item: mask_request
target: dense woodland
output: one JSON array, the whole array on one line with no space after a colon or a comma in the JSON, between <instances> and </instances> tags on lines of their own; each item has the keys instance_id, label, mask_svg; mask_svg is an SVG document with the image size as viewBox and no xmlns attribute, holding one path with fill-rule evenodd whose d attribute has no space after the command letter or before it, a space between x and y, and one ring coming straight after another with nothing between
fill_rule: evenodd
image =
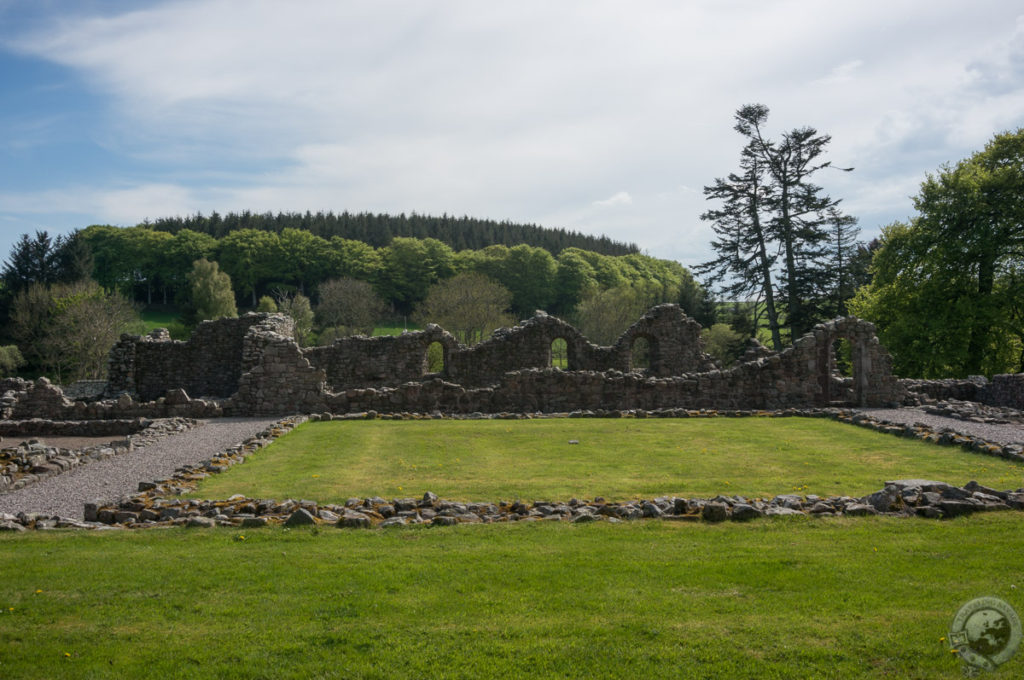
<instances>
[{"instance_id":1,"label":"dense woodland","mask_svg":"<svg viewBox=\"0 0 1024 680\"><path fill-rule=\"evenodd\" d=\"M219 239L234 231L249 229L281 233L286 229L298 229L326 239L336 237L364 242L376 248L387 246L394 237L429 238L438 240L455 250L479 250L492 245L516 246L525 245L541 248L556 256L565 248L575 248L605 255L624 255L638 253L640 249L634 244L617 242L605 236L596 237L559 228L547 228L536 225L445 215L437 216L404 213L397 215L367 213L297 212L259 213L244 211L240 213L229 212L223 216L214 211L207 217L198 212L195 216L161 218L141 226L175 234L184 229L206 234Z\"/></svg>"}]
</instances>

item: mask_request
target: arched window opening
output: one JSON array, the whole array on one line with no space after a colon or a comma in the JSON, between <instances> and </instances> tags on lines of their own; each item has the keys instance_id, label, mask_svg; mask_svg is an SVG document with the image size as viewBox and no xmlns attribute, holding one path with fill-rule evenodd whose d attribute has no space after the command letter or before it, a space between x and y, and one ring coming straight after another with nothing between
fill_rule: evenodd
<instances>
[{"instance_id":1,"label":"arched window opening","mask_svg":"<svg viewBox=\"0 0 1024 680\"><path fill-rule=\"evenodd\" d=\"M550 358L550 366L556 368L564 370L568 369L568 349L566 340L563 338L556 338L551 345Z\"/></svg>"},{"instance_id":2,"label":"arched window opening","mask_svg":"<svg viewBox=\"0 0 1024 680\"><path fill-rule=\"evenodd\" d=\"M424 374L440 373L444 371L445 364L444 347L440 342L434 341L428 346L424 362Z\"/></svg>"},{"instance_id":3,"label":"arched window opening","mask_svg":"<svg viewBox=\"0 0 1024 680\"><path fill-rule=\"evenodd\" d=\"M832 370L842 377L852 377L853 373L852 354L851 345L848 339L844 338L840 338L833 341L832 346Z\"/></svg>"},{"instance_id":4,"label":"arched window opening","mask_svg":"<svg viewBox=\"0 0 1024 680\"><path fill-rule=\"evenodd\" d=\"M637 337L633 342L631 348L631 369L645 371L650 368L650 343L646 337Z\"/></svg>"}]
</instances>

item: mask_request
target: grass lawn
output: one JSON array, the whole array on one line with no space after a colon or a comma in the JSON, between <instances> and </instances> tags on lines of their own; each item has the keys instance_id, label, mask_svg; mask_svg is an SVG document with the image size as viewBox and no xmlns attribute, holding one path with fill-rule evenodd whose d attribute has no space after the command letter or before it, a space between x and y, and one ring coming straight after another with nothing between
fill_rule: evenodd
<instances>
[{"instance_id":1,"label":"grass lawn","mask_svg":"<svg viewBox=\"0 0 1024 680\"><path fill-rule=\"evenodd\" d=\"M1024 612L1024 568L1020 560L1021 515L1007 512L943 521L878 518L841 519L779 518L744 524L686 524L650 521L621 525L552 523L409 528L395 531L174 529L127 532L44 532L0 538L0 678L619 678L623 677L780 678L958 678L960 666L942 640L959 606L976 596L997 596ZM1020 654L987 678L1020 678L1024 664Z\"/></svg>"},{"instance_id":2,"label":"grass lawn","mask_svg":"<svg viewBox=\"0 0 1024 680\"><path fill-rule=\"evenodd\" d=\"M749 497L769 497L783 493L860 496L878 490L888 478L930 478L961 485L972 479L999 489L1024 487L1024 466L954 448L908 440L833 421L810 418L697 418L693 419L558 419L519 421L340 421L304 424L225 474L206 479L192 497L225 498L236 493L259 498L305 498L342 504L349 496L415 497L428 490L448 499L480 501L591 498L602 496L609 500L672 495L689 497L740 494Z\"/></svg>"},{"instance_id":3,"label":"grass lawn","mask_svg":"<svg viewBox=\"0 0 1024 680\"><path fill-rule=\"evenodd\" d=\"M179 314L174 308L166 307L154 307L145 308L140 314L144 328L144 334L156 328L165 328L173 322L180 321Z\"/></svg>"},{"instance_id":4,"label":"grass lawn","mask_svg":"<svg viewBox=\"0 0 1024 680\"><path fill-rule=\"evenodd\" d=\"M391 323L389 324L375 326L372 335L375 336L395 336L400 335L406 331L413 331L420 330L420 328L412 323L407 325Z\"/></svg>"}]
</instances>

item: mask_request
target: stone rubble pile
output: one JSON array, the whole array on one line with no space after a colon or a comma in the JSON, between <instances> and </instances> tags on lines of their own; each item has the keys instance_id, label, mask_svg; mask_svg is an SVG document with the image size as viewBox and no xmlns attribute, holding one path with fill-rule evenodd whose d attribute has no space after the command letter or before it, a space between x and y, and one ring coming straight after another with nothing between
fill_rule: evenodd
<instances>
[{"instance_id":1,"label":"stone rubble pile","mask_svg":"<svg viewBox=\"0 0 1024 680\"><path fill-rule=\"evenodd\" d=\"M125 429L134 432L118 440L79 449L71 449L49 446L35 439L0 448L0 494L16 490L50 477L64 473L80 465L113 457L147 445L159 438L191 428L197 422L191 419L174 418L152 421L142 420L123 423L123 428L97 428L97 424L116 425L115 421L55 422L35 420L4 424L4 431L21 430L41 435L47 434L63 436L102 436L102 430Z\"/></svg>"},{"instance_id":2,"label":"stone rubble pile","mask_svg":"<svg viewBox=\"0 0 1024 680\"><path fill-rule=\"evenodd\" d=\"M421 498L349 498L343 505L321 504L311 500L283 500L255 499L237 495L224 500L203 500L154 497L143 494L124 501L116 506L91 508L86 520L135 528L162 525L182 525L190 527L221 526L247 528L275 525L288 527L326 525L348 528L364 528L427 524L438 526L472 523L560 520L575 523L599 521L617 522L650 518L672 521L745 521L763 517L802 515L820 517L881 515L949 518L983 511L1024 510L1024 489L1003 492L971 482L961 488L939 481L909 479L886 482L885 488L864 497L800 495L788 494L766 499L719 495L713 498L660 497L609 503L605 499L531 502L513 501L467 503L442 499L427 491Z\"/></svg>"}]
</instances>

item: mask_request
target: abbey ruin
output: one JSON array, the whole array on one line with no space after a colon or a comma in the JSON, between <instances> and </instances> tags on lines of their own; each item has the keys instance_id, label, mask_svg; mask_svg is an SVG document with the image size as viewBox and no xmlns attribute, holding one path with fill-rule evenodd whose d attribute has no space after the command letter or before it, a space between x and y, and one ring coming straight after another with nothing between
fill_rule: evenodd
<instances>
[{"instance_id":1,"label":"abbey ruin","mask_svg":"<svg viewBox=\"0 0 1024 680\"><path fill-rule=\"evenodd\" d=\"M541 312L514 327L498 329L489 340L474 346L464 346L438 325L398 336L341 338L329 346L302 348L293 340L291 319L279 314L250 313L238 318L202 322L188 341L175 341L161 328L145 336L124 335L110 352L108 381L94 397L73 399L43 378L33 383L16 379L0 381L4 396L0 406L4 419L42 418L59 420L276 415L299 413L516 413L685 409L766 409L902 405L918 393L940 398L952 396L1019 408L1024 405L1024 375L998 376L986 385L970 381L907 381L893 377L891 357L878 341L873 324L849 316L820 325L779 353L753 342L738 365L722 371L703 351L699 325L674 304L653 307L610 346L596 346L568 323ZM836 346L839 339L849 340L852 356L852 378L836 373ZM428 352L435 342L444 363L439 372L428 372ZM553 367L553 343L564 342L565 367ZM639 342L646 344L646 367L636 367L635 353Z\"/></svg>"}]
</instances>

